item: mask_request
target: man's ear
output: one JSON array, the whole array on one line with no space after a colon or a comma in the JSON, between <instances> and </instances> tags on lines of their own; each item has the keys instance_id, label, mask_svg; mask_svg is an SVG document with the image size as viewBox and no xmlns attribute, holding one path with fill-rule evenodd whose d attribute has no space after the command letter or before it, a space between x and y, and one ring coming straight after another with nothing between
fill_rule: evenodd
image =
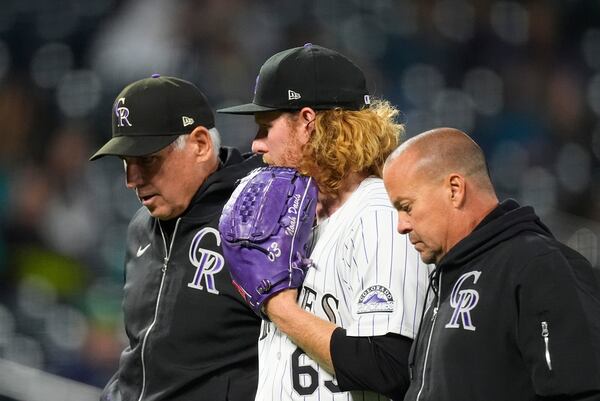
<instances>
[{"instance_id":1,"label":"man's ear","mask_svg":"<svg viewBox=\"0 0 600 401\"><path fill-rule=\"evenodd\" d=\"M447 176L448 192L449 190L450 200L452 204L455 208L460 208L464 205L466 198L466 183L465 178L461 175L457 173L452 173Z\"/></svg>"},{"instance_id":2,"label":"man's ear","mask_svg":"<svg viewBox=\"0 0 600 401\"><path fill-rule=\"evenodd\" d=\"M315 127L316 111L309 107L305 107L300 110L298 120L301 127L300 131L301 138L299 138L303 144L308 142L313 131L314 131Z\"/></svg>"},{"instance_id":3,"label":"man's ear","mask_svg":"<svg viewBox=\"0 0 600 401\"><path fill-rule=\"evenodd\" d=\"M213 145L212 140L208 131L204 126L198 126L190 133L190 137L188 138L195 154L199 161L205 161L209 159L214 154L213 149Z\"/></svg>"}]
</instances>

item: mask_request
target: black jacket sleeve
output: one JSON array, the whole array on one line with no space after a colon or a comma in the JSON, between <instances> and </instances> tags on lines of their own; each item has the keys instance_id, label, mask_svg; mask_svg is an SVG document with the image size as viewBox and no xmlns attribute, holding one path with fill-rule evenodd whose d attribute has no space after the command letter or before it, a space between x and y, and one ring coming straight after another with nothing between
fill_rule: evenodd
<instances>
[{"instance_id":1,"label":"black jacket sleeve","mask_svg":"<svg viewBox=\"0 0 600 401\"><path fill-rule=\"evenodd\" d=\"M330 350L333 364L339 388L344 391L357 390L369 390L397 400L402 400L409 384L408 361L412 340L399 334L389 333L383 336L365 337L355 337L347 336L345 329L337 328L333 333L330 344Z\"/></svg>"},{"instance_id":2,"label":"black jacket sleeve","mask_svg":"<svg viewBox=\"0 0 600 401\"><path fill-rule=\"evenodd\" d=\"M563 395L570 400L589 399L600 399L600 320L600 305L599 290L595 283L592 271L585 260L580 256L569 259L557 252L551 252L532 259L519 277L517 296L519 313L517 342L524 361L531 373L531 381L537 396L560 399Z\"/></svg>"}]
</instances>

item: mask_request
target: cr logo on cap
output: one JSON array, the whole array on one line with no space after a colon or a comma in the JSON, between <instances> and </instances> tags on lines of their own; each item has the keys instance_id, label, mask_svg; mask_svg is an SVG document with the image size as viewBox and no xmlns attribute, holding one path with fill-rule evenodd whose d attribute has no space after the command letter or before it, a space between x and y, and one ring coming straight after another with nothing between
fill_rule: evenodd
<instances>
[{"instance_id":1,"label":"cr logo on cap","mask_svg":"<svg viewBox=\"0 0 600 401\"><path fill-rule=\"evenodd\" d=\"M125 122L130 128L132 125L128 120L129 113L129 109L124 106L120 106L122 107L116 107L115 109L115 113L118 119L117 126L121 127L125 126ZM126 104L125 103L125 98L123 97L124 98L119 98L117 102L117 106Z\"/></svg>"}]
</instances>

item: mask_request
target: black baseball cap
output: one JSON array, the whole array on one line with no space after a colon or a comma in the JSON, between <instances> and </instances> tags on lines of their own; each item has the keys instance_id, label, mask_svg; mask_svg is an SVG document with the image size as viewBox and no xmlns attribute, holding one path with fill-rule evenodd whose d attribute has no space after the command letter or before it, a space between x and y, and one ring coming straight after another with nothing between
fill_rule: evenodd
<instances>
[{"instance_id":1,"label":"black baseball cap","mask_svg":"<svg viewBox=\"0 0 600 401\"><path fill-rule=\"evenodd\" d=\"M337 107L348 110L359 110L369 106L370 101L364 74L352 61L336 51L308 43L303 46L290 49L280 52L270 57L262 66L256 81L254 96L252 103L220 109L216 112L231 114L254 114L258 112L281 110L298 110L304 107L310 107L316 110L332 109Z\"/></svg>"},{"instance_id":2,"label":"black baseball cap","mask_svg":"<svg viewBox=\"0 0 600 401\"><path fill-rule=\"evenodd\" d=\"M209 129L214 127L214 115L211 107L205 95L193 83L177 78L153 74L152 77L133 82L124 88L114 101L112 117L112 138L89 159L94 160L107 155L136 157L155 153L170 144L180 135L189 133L198 126L203 126Z\"/></svg>"}]
</instances>

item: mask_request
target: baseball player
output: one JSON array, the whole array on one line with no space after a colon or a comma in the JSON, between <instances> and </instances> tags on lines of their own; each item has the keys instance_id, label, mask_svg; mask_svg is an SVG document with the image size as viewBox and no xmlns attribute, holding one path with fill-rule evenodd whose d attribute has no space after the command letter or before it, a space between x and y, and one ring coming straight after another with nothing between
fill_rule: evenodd
<instances>
[{"instance_id":1,"label":"baseball player","mask_svg":"<svg viewBox=\"0 0 600 401\"><path fill-rule=\"evenodd\" d=\"M317 223L313 230L309 254L312 264L307 268L304 282L299 294L295 289L283 290L269 297L259 308L265 317L259 339L259 380L256 400L380 400L389 397L402 400L408 384L408 353L418 328L430 268L419 260L419 256L406 236L396 232L397 213L390 203L380 177L385 159L397 144L402 127L394 121L398 111L384 100L371 102L363 73L352 61L335 51L310 44L275 54L266 61L258 74L253 103L217 110L222 113L254 115L259 128L252 145L252 151L263 154L264 161L271 165L292 167L313 178L318 186ZM246 277L241 273L238 282L244 291L253 291L245 286Z\"/></svg>"}]
</instances>

